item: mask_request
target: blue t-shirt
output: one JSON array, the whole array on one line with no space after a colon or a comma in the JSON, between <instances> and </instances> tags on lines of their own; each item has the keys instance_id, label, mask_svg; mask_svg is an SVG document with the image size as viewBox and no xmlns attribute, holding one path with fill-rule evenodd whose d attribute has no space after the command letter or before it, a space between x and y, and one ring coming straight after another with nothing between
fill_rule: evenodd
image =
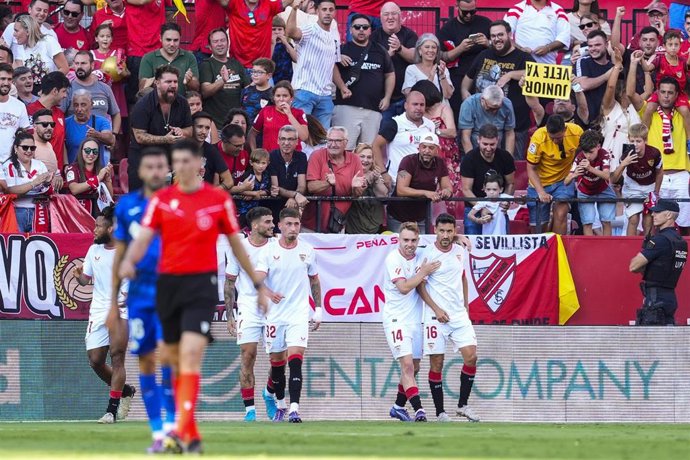
<instances>
[{"instance_id":1,"label":"blue t-shirt","mask_svg":"<svg viewBox=\"0 0 690 460\"><path fill-rule=\"evenodd\" d=\"M254 121L259 112L263 108L272 103L272 87L266 90L260 91L253 85L243 88L241 95L241 107L247 112L250 120Z\"/></svg>"},{"instance_id":2,"label":"blue t-shirt","mask_svg":"<svg viewBox=\"0 0 690 460\"><path fill-rule=\"evenodd\" d=\"M77 122L74 115L65 118L65 135L69 165L75 162L80 144L85 139L88 128L92 127L97 131L112 131L112 127L111 123L107 118L95 115L92 116L87 123L81 124ZM101 145L100 147L99 160L103 166L105 146Z\"/></svg>"},{"instance_id":3,"label":"blue t-shirt","mask_svg":"<svg viewBox=\"0 0 690 460\"><path fill-rule=\"evenodd\" d=\"M160 237L156 236L149 246L145 255L137 265L137 277L130 281L127 303L128 308L155 308L156 302L156 291L157 269L161 246ZM115 209L115 219L114 238L127 244L132 242L140 229L140 223L148 203L148 199L144 195L142 191L136 191L120 197Z\"/></svg>"}]
</instances>

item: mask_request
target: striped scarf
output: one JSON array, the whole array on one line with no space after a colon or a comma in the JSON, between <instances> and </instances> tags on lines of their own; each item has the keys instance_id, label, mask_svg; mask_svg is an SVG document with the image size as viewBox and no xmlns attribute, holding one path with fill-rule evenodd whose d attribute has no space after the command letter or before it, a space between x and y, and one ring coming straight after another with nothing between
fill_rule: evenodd
<instances>
[{"instance_id":1,"label":"striped scarf","mask_svg":"<svg viewBox=\"0 0 690 460\"><path fill-rule=\"evenodd\" d=\"M666 154L670 154L674 153L674 149L672 133L673 129L672 122L673 117L675 113L675 109L671 109L670 115L665 113L661 106L657 106L657 112L661 118L662 124L662 131L663 153Z\"/></svg>"}]
</instances>

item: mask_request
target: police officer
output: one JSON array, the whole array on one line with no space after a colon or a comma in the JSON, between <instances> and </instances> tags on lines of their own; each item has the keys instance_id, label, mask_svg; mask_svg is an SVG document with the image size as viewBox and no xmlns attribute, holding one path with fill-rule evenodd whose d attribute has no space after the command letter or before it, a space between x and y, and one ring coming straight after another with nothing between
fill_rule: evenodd
<instances>
[{"instance_id":1,"label":"police officer","mask_svg":"<svg viewBox=\"0 0 690 460\"><path fill-rule=\"evenodd\" d=\"M630 261L630 272L643 273L643 279L641 286L644 297L644 303L642 308L638 310L637 321L639 325L673 325L677 303L675 288L687 259L688 246L674 226L679 213L679 205L675 201L660 199L651 209L654 226L659 228L659 232L655 236L646 238L642 250Z\"/></svg>"}]
</instances>

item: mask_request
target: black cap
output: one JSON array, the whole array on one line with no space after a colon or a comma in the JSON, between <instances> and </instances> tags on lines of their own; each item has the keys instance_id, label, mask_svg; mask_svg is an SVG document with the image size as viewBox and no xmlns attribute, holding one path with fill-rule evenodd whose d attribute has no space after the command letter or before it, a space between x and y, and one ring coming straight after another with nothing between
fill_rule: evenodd
<instances>
[{"instance_id":1,"label":"black cap","mask_svg":"<svg viewBox=\"0 0 690 460\"><path fill-rule=\"evenodd\" d=\"M649 210L652 212L657 212L670 211L678 213L679 211L679 206L677 202L671 200L663 199L659 199L655 205Z\"/></svg>"}]
</instances>

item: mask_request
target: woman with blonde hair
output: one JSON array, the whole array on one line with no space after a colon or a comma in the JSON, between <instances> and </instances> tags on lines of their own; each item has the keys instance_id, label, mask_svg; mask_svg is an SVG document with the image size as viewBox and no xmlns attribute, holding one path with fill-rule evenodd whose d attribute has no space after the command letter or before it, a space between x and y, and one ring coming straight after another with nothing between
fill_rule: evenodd
<instances>
[{"instance_id":1,"label":"woman with blonde hair","mask_svg":"<svg viewBox=\"0 0 690 460\"><path fill-rule=\"evenodd\" d=\"M37 21L28 15L22 15L14 22L14 37L18 45L18 50L13 67L24 66L30 69L33 77L34 85L34 94L37 94L40 89L43 77L49 73L58 70L66 75L69 70L69 65L61 47L56 38L51 35L43 34Z\"/></svg>"},{"instance_id":2,"label":"woman with blonde hair","mask_svg":"<svg viewBox=\"0 0 690 460\"><path fill-rule=\"evenodd\" d=\"M384 207L382 202L375 200L355 200L347 213L347 221L345 231L348 234L372 234L380 232L383 222L383 211ZM375 169L373 158L373 154L372 145L363 143L356 146L354 152L359 158L362 165L364 176L366 183L366 188L362 196L367 197L378 197L380 198L388 196L391 186L390 177L388 183L384 178L380 172Z\"/></svg>"},{"instance_id":3,"label":"woman with blonde hair","mask_svg":"<svg viewBox=\"0 0 690 460\"><path fill-rule=\"evenodd\" d=\"M405 73L405 78L402 87L402 91L406 96L411 90L412 86L419 81L428 80L432 82L439 90L443 94L444 99L448 99L452 96L455 89L450 79L450 75L445 62L440 59L440 43L437 37L430 33L425 33L417 40L415 48L415 63L408 66Z\"/></svg>"}]
</instances>

